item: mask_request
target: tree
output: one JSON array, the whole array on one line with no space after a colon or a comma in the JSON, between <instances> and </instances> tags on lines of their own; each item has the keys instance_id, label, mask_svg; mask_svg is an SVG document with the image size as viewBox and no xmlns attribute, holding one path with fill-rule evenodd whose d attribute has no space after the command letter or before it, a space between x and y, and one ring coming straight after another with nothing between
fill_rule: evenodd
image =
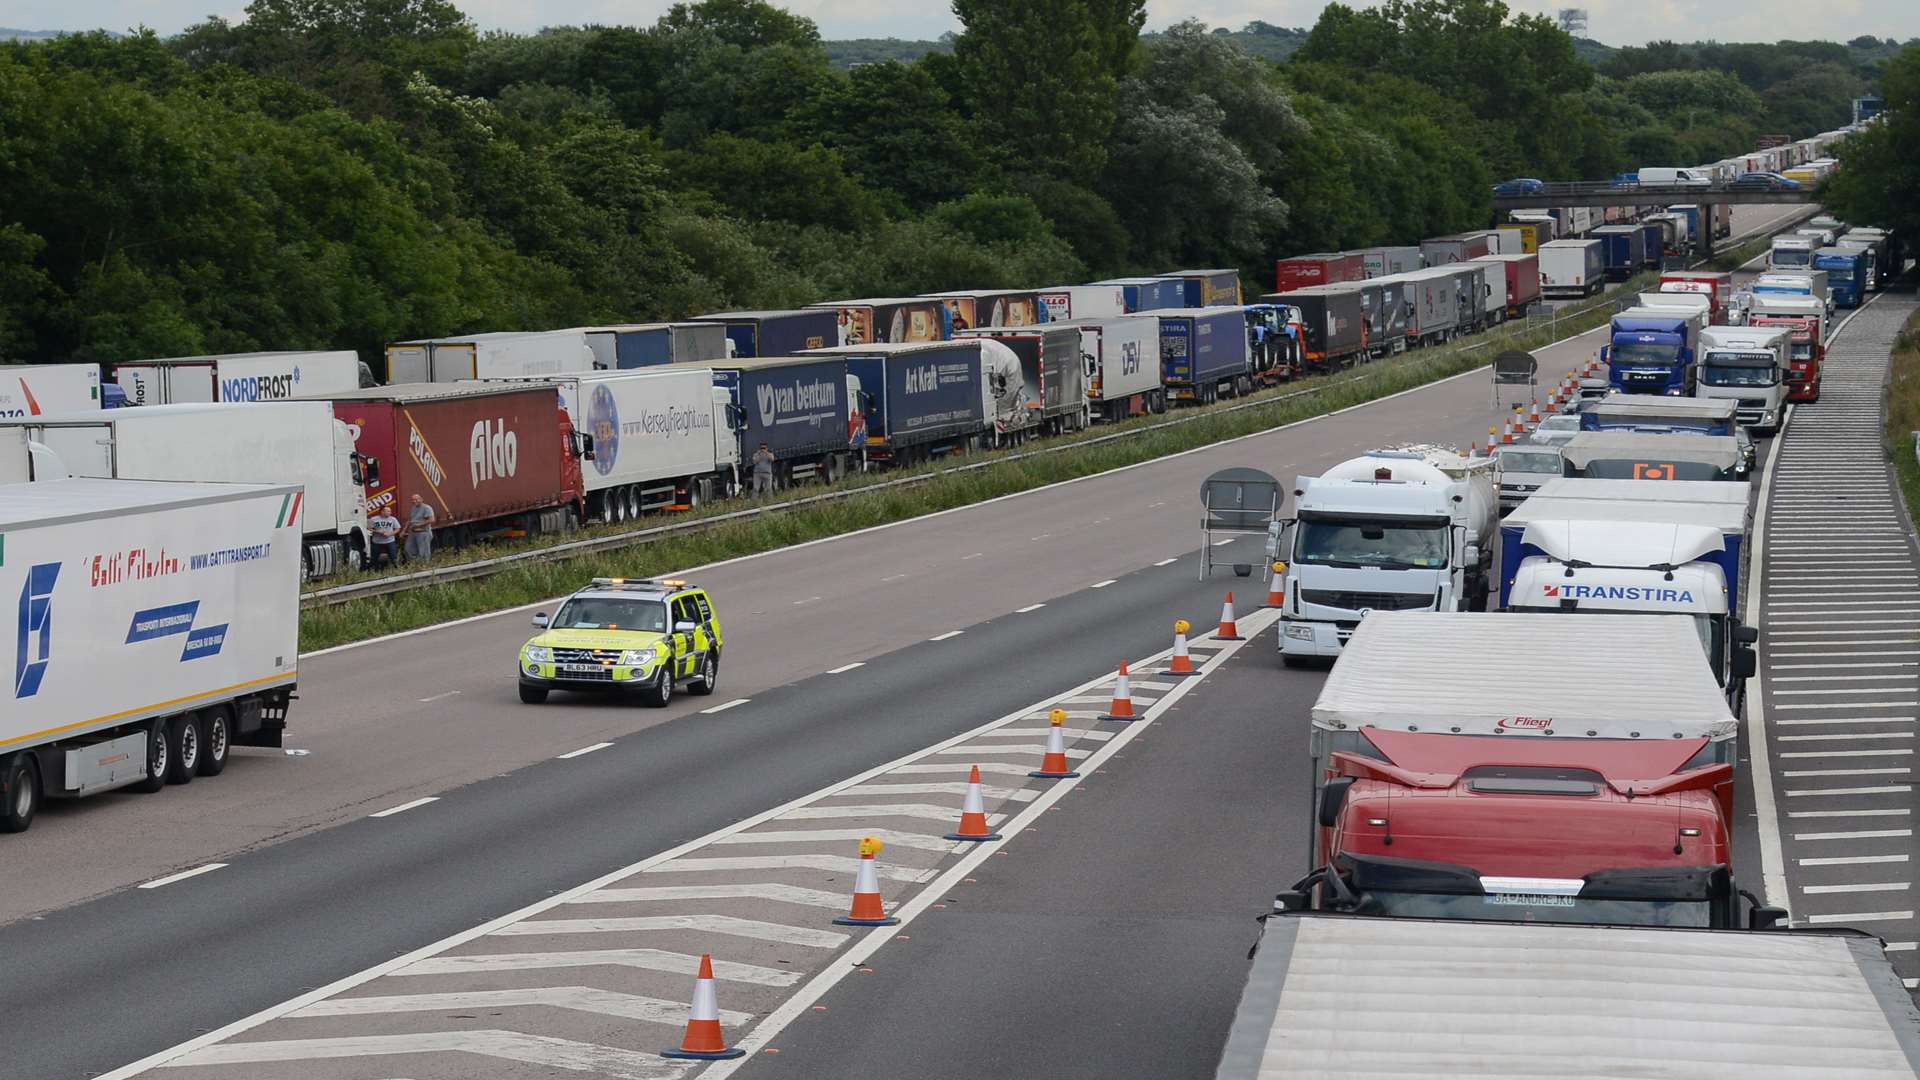
<instances>
[{"instance_id":1,"label":"tree","mask_svg":"<svg viewBox=\"0 0 1920 1080\"><path fill-rule=\"evenodd\" d=\"M893 192L910 209L923 210L974 191L985 178L984 162L969 125L954 111L951 99L924 64L874 63L852 71L847 78L824 84L821 93L796 111L791 127L796 141L821 144L841 152L847 168L872 188Z\"/></svg>"},{"instance_id":2,"label":"tree","mask_svg":"<svg viewBox=\"0 0 1920 1080\"><path fill-rule=\"evenodd\" d=\"M1920 235L1920 154L1914 151L1920 144L1920 46L1910 45L1886 63L1879 90L1885 103L1883 118L1839 144L1839 167L1817 197L1843 220L1897 230L1907 236Z\"/></svg>"}]
</instances>

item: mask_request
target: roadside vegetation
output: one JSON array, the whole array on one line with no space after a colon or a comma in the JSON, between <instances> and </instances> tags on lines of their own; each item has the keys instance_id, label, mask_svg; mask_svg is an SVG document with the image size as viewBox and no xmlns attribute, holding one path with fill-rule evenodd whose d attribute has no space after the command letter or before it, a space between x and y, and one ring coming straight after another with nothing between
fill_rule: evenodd
<instances>
[{"instance_id":1,"label":"roadside vegetation","mask_svg":"<svg viewBox=\"0 0 1920 1080\"><path fill-rule=\"evenodd\" d=\"M1920 432L1920 311L1905 323L1891 354L1889 379L1886 396L1885 438L1887 455L1893 466L1905 503L1909 521L1920 521L1920 460L1916 459L1915 432Z\"/></svg>"}]
</instances>

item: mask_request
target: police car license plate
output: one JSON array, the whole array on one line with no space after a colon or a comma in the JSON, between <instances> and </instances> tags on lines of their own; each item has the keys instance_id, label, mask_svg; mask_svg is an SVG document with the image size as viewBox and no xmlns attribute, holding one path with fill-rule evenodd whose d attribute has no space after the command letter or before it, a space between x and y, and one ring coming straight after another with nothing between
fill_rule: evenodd
<instances>
[{"instance_id":1,"label":"police car license plate","mask_svg":"<svg viewBox=\"0 0 1920 1080\"><path fill-rule=\"evenodd\" d=\"M594 674L604 670L601 665L593 664L563 664L558 666L563 673Z\"/></svg>"}]
</instances>

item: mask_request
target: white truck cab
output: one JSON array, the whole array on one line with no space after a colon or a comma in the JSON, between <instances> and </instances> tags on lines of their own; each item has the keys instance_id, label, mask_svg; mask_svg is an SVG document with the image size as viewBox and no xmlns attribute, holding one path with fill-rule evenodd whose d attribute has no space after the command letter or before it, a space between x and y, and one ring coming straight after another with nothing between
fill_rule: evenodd
<instances>
[{"instance_id":1,"label":"white truck cab","mask_svg":"<svg viewBox=\"0 0 1920 1080\"><path fill-rule=\"evenodd\" d=\"M1700 376L1695 395L1702 398L1726 397L1737 400L1736 415L1741 425L1766 434L1776 431L1786 408L1789 330L1776 327L1736 327L1716 326L1707 328L1702 337Z\"/></svg>"}]
</instances>

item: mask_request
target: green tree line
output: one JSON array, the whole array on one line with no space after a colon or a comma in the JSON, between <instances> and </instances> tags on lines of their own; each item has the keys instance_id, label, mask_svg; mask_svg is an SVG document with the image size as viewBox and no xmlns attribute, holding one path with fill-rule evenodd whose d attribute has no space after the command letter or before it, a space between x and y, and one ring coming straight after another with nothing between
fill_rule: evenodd
<instances>
[{"instance_id":1,"label":"green tree line","mask_svg":"<svg viewBox=\"0 0 1920 1080\"><path fill-rule=\"evenodd\" d=\"M679 3L651 26L562 27L527 35L481 31L448 0L253 0L240 23L212 18L176 36L83 34L0 46L0 359L118 361L151 356L277 348L353 347L372 358L386 341L451 333L654 320L711 311L965 287L1030 287L1194 266L1238 267L1258 286L1280 254L1407 241L1488 223L1488 185L1510 175L1581 178L1684 152L1696 131L1746 137L1723 119L1750 107L1749 88L1667 86L1665 69L1615 77L1593 71L1549 19L1514 14L1496 0L1396 0L1360 11L1333 4L1308 33L1282 32L1293 55L1280 65L1193 21L1143 36L1144 0L953 0L965 31L919 60L837 68L813 23L760 0Z\"/></svg>"}]
</instances>

